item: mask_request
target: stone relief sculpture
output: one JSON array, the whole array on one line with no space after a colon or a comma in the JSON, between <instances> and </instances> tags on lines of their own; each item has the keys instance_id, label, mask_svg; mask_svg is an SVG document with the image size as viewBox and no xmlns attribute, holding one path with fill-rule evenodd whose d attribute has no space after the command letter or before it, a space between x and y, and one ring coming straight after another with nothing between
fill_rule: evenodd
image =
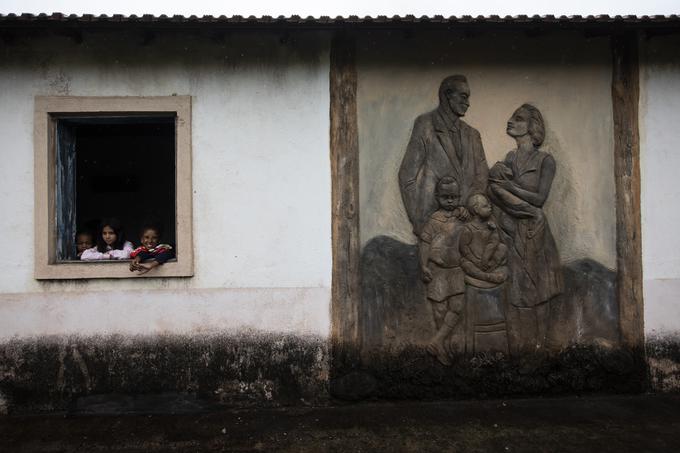
<instances>
[{"instance_id":1,"label":"stone relief sculpture","mask_svg":"<svg viewBox=\"0 0 680 453\"><path fill-rule=\"evenodd\" d=\"M466 333L466 353L484 352L500 352L508 354L508 345L504 301L505 290L504 283L508 277L507 260L507 247L502 241L497 227L492 218L492 206L484 194L473 194L468 202L468 208L472 216L470 222L466 224L460 238L461 265L465 273L466 290L465 297L467 326Z\"/></svg>"},{"instance_id":2,"label":"stone relief sculpture","mask_svg":"<svg viewBox=\"0 0 680 453\"><path fill-rule=\"evenodd\" d=\"M488 167L479 132L461 120L469 107L470 90L465 76L455 75L443 79L439 89L439 105L436 110L419 116L415 121L410 139L400 167L398 176L402 198L415 235L419 236L430 215L438 209L437 201L434 195L437 182L445 176L453 177L459 186L461 200L467 200L473 193L485 193L488 179ZM464 206L460 211L466 219L469 215Z\"/></svg>"},{"instance_id":3,"label":"stone relief sculpture","mask_svg":"<svg viewBox=\"0 0 680 453\"><path fill-rule=\"evenodd\" d=\"M506 132L516 140L517 148L509 152L504 161L496 163L490 171L489 195L500 211L498 217L501 234L509 250L508 321L514 352L533 352L544 347L549 316L550 300L562 292L563 284L561 265L557 248L542 208L548 197L556 169L556 163L551 155L539 149L545 137L545 128L543 118L539 110L532 105L524 104L515 111L508 121Z\"/></svg>"},{"instance_id":4,"label":"stone relief sculpture","mask_svg":"<svg viewBox=\"0 0 680 453\"><path fill-rule=\"evenodd\" d=\"M508 120L505 132L516 141L516 148L489 170L479 132L462 120L470 104L470 89L464 76L450 76L439 85L439 107L416 118L405 150L398 151L386 142L376 155L402 159L397 178L402 200L385 202L396 186L384 187L361 202L361 215L370 219L399 216L402 201L416 240L405 241L391 233L392 223L384 222L379 233L367 238L361 249L361 295L357 307L357 348L361 361L349 356L342 365L344 385L362 389L363 394L449 396L535 392L538 387L548 390L614 383L635 371L633 359L617 358L620 335L616 272L588 255L562 263L543 207L548 200L576 194L563 191L587 185L589 175L564 171L556 193L550 194L559 163L543 144L546 128L540 111L531 105L521 105ZM582 220L565 210L549 220L567 230ZM394 133L388 117L370 121L386 135ZM369 153L361 161L371 170L376 164ZM559 156L559 142L550 145ZM609 177L604 169L600 177Z\"/></svg>"},{"instance_id":5,"label":"stone relief sculpture","mask_svg":"<svg viewBox=\"0 0 680 453\"><path fill-rule=\"evenodd\" d=\"M549 318L549 301L562 291L563 283L558 252L542 208L548 196L556 168L554 157L539 149L545 137L545 129L541 112L527 103L516 110L508 121L506 132L517 141L517 149L509 152L504 161L496 163L489 173L479 132L461 120L469 106L470 90L465 76L456 75L445 78L440 85L438 108L417 118L399 171L400 189L405 208L419 242L419 259L422 278L426 285L426 296L432 309L435 331L426 349L444 365L449 365L453 356L463 352L471 353L493 351L518 353L535 352L544 346ZM461 200L467 200L467 206L462 205Z\"/></svg>"},{"instance_id":6,"label":"stone relief sculpture","mask_svg":"<svg viewBox=\"0 0 680 453\"><path fill-rule=\"evenodd\" d=\"M436 332L428 346L428 351L444 364L450 364L448 357L464 345L464 332L462 318L464 291L464 275L459 262L458 240L461 223L471 217L465 206L461 206L460 200L465 200L472 194L485 192L488 178L488 168L479 132L461 120L469 107L470 90L465 76L455 75L443 79L439 89L439 108L417 118L398 174L402 198L414 232L420 238L421 250L421 266L424 280L427 284L427 297L432 306L435 320ZM444 192L437 194L438 189L446 189L449 200L444 200ZM449 257L443 256L446 250L450 251ZM439 243L447 244L440 248Z\"/></svg>"},{"instance_id":7,"label":"stone relief sculpture","mask_svg":"<svg viewBox=\"0 0 680 453\"><path fill-rule=\"evenodd\" d=\"M459 239L463 229L462 210L460 203L460 189L454 178L447 176L438 181L435 194L440 209L434 212L424 226L420 235L419 254L422 277L427 287L426 296L431 305L436 331L428 347L428 351L442 363L446 365L450 364L449 357L453 352L451 348L461 344L465 334L464 329L463 317L465 290L465 275L461 266L459 247Z\"/></svg>"}]
</instances>

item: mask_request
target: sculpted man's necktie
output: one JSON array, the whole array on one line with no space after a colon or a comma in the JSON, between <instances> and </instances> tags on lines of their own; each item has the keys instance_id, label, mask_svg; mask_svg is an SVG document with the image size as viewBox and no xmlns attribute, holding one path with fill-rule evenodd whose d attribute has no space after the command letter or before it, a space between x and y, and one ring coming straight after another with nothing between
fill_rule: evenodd
<instances>
[{"instance_id":1,"label":"sculpted man's necktie","mask_svg":"<svg viewBox=\"0 0 680 453\"><path fill-rule=\"evenodd\" d=\"M462 166L463 153L462 150L462 145L460 131L459 129L451 129L450 134L458 161Z\"/></svg>"}]
</instances>

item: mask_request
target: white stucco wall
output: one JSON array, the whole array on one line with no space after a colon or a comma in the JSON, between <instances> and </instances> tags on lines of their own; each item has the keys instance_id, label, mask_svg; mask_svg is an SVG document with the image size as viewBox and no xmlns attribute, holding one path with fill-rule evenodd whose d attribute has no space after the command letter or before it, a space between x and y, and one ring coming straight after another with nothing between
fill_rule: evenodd
<instances>
[{"instance_id":1,"label":"white stucco wall","mask_svg":"<svg viewBox=\"0 0 680 453\"><path fill-rule=\"evenodd\" d=\"M328 333L331 277L330 182L328 139L328 42L322 35L309 35L292 45L280 43L278 36L234 36L222 41L198 37L160 37L148 46L121 47L113 35L85 35L81 45L64 36L0 46L0 113L1 153L4 165L0 166L0 247L6 259L0 261L0 338L43 334L196 332L247 328L279 332ZM193 158L195 277L187 279L148 279L39 282L33 278L33 97L37 95L166 95L191 94L193 103ZM675 181L680 162L680 64L677 59L680 38L667 36L641 41L641 105L642 200L645 325L646 333L680 332L680 237L676 230L680 222L680 187ZM421 102L404 119L397 155L401 154L414 114L434 107L439 79L452 71L468 73L475 93L468 121L487 134L483 135L490 161L500 156L508 147L501 126L510 108L520 101L539 99L538 93L520 92L492 117L482 116L479 107L498 99L484 86L485 78L473 68L448 65L425 71L430 82L421 88ZM359 88L363 100L377 95L364 72ZM598 79L604 92L606 77L604 72Z\"/></svg>"},{"instance_id":2,"label":"white stucco wall","mask_svg":"<svg viewBox=\"0 0 680 453\"><path fill-rule=\"evenodd\" d=\"M232 34L219 40L192 34L160 34L147 46L131 31L123 42L119 33L85 33L80 45L69 38L52 36L0 46L0 134L2 138L0 176L0 249L8 259L0 260L0 336L78 333L124 333L184 332L248 328L287 332L328 333L331 277L330 176L329 149L328 42L323 34L298 35L293 43L283 43L276 34ZM192 95L193 121L193 230L195 257L194 278L69 281L40 282L33 278L33 100L35 95L114 96L164 96L173 94Z\"/></svg>"},{"instance_id":3,"label":"white stucco wall","mask_svg":"<svg viewBox=\"0 0 680 453\"><path fill-rule=\"evenodd\" d=\"M680 166L680 63L678 51L680 47L680 36L661 36L641 41L641 59L642 63L640 76L641 94L640 106L642 193L642 218L645 330L648 335L680 334L680 186L678 182L678 170Z\"/></svg>"}]
</instances>

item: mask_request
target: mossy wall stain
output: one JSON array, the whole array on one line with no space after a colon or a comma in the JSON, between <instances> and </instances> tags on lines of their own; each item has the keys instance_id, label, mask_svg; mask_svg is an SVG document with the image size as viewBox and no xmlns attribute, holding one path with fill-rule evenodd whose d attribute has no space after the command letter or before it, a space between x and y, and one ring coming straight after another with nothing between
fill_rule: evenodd
<instances>
[{"instance_id":1,"label":"mossy wall stain","mask_svg":"<svg viewBox=\"0 0 680 453\"><path fill-rule=\"evenodd\" d=\"M244 333L235 335L133 337L125 336L87 337L46 337L8 341L0 346L0 413L71 412L172 412L220 407L233 407L328 404L334 397L345 400L382 399L490 398L494 397L639 392L651 389L655 391L677 391L680 373L680 342L649 342L647 362L642 352L594 345L574 345L552 355L537 355L519 360L493 355L462 356L450 367L442 366L423 349L415 347L394 351L376 348L370 351L346 351L347 355L330 357L326 339L285 335Z\"/></svg>"},{"instance_id":2,"label":"mossy wall stain","mask_svg":"<svg viewBox=\"0 0 680 453\"><path fill-rule=\"evenodd\" d=\"M0 389L7 412L61 411L82 407L82 402L97 395L103 396L99 401L106 400L106 394L114 399L120 396L176 395L197 401L204 405L221 405L238 406L263 405L317 404L327 399L328 353L325 339L285 335L244 333L236 335L129 337L119 336L95 337L49 337L8 341L0 346Z\"/></svg>"},{"instance_id":3,"label":"mossy wall stain","mask_svg":"<svg viewBox=\"0 0 680 453\"><path fill-rule=\"evenodd\" d=\"M653 391L662 392L680 392L680 335L668 335L664 336L655 336L648 339L646 346L646 351L649 367L649 372L650 384Z\"/></svg>"}]
</instances>

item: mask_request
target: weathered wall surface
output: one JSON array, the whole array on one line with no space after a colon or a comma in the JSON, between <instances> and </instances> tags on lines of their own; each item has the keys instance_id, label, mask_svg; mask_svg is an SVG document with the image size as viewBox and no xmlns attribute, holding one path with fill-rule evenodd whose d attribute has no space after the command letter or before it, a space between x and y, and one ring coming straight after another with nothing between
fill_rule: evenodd
<instances>
[{"instance_id":1,"label":"weathered wall surface","mask_svg":"<svg viewBox=\"0 0 680 453\"><path fill-rule=\"evenodd\" d=\"M320 402L327 396L331 264L328 129L328 35L316 33L271 34L259 32L203 35L195 32L146 34L130 30L122 33L88 32L79 37L48 34L5 36L0 43L0 105L0 130L3 138L0 174L0 248L8 258L0 262L0 411L76 409L112 404L112 410L129 410L159 403L170 409L203 405ZM358 81L362 244L376 253L362 256L362 267L379 276L363 292L377 289L396 296L381 299L374 313L390 314L390 301L399 300L407 317L432 316L422 301L422 283L413 279L415 243L399 194L397 173L415 117L436 107L438 84L447 74L467 74L472 92L471 107L464 120L480 131L490 165L514 146L504 131L509 114L523 102L532 102L543 111L548 128L545 148L554 155L559 168L546 209L565 269L567 282L590 282L569 295L581 305L561 301L550 322L568 336L578 332L590 341L561 351L547 360L513 365L490 356L478 358L453 372L414 347L367 358L376 377L352 372L332 384L339 396L429 397L553 393L594 390L635 391L643 387L638 358L611 348L617 316L614 298L615 226L609 40L557 33L539 37L392 32L365 34L359 38ZM193 160L195 275L191 278L36 282L33 278L33 97L37 95L168 95L191 94L193 103ZM680 67L677 61L678 38L665 36L641 42L641 131L646 334L652 382L659 391L680 389L680 263L677 259L675 170L680 100ZM364 326L372 323L390 341L402 334L389 329L404 319L360 318ZM584 305L592 300L607 300L607 305Z\"/></svg>"},{"instance_id":2,"label":"weathered wall surface","mask_svg":"<svg viewBox=\"0 0 680 453\"><path fill-rule=\"evenodd\" d=\"M618 303L616 297L616 222L611 81L612 72L610 38L588 36L578 31L535 34L500 32L415 31L361 33L358 46L358 108L360 163L360 204L362 297L359 309L359 344L365 368L338 379L336 387L341 394L354 382L366 393L394 397L400 395L434 396L495 395L592 390L637 391L644 386L644 365L642 357L619 348ZM469 334L474 305L467 301L471 284L466 285L465 304L457 319L457 324L438 350L438 335L445 331L427 298L418 259L418 247L400 195L398 175L416 117L437 108L439 85L446 75L465 74L471 91L470 106L463 120L480 132L489 166L502 159L516 144L505 132L508 119L521 104L529 102L539 108L546 122L546 138L542 148L553 156L558 168L544 209L559 251L564 289L546 303L549 314L535 325L546 326L545 342L529 352L457 352L462 346L456 329L467 329L466 349L476 341ZM512 335L533 328L531 323L510 327L511 303L500 289L499 304L509 345ZM444 165L432 158L426 165ZM432 171L447 172L443 166Z\"/></svg>"},{"instance_id":3,"label":"weathered wall surface","mask_svg":"<svg viewBox=\"0 0 680 453\"><path fill-rule=\"evenodd\" d=\"M299 337L300 345L313 345L309 359L294 379L307 372L305 366L323 367L329 324L331 265L330 217L330 173L328 139L328 38L318 33L286 34L255 32L202 34L198 32L147 32L129 31L84 31L81 36L45 33L16 33L0 44L0 106L0 132L3 137L0 193L3 215L0 221L0 249L13 258L0 262L0 334L2 341L27 341L23 361L37 363L37 353L52 365L59 359L45 345L67 341L92 352L114 343L105 339L117 335L145 344L160 333L170 337L170 342L201 338L206 334L234 336L246 331L273 342L285 336ZM36 95L109 96L166 96L175 94L192 96L194 278L67 281L38 281L33 279L33 100ZM9 361L3 361L4 393L11 393L21 373ZM279 351L280 361L297 367L293 349ZM247 349L230 355L234 360L251 360L256 356ZM41 380L57 379L47 363ZM245 385L257 380L257 371L244 378ZM5 353L14 354L18 349L7 346ZM30 340L48 335L48 340Z\"/></svg>"},{"instance_id":4,"label":"weathered wall surface","mask_svg":"<svg viewBox=\"0 0 680 453\"><path fill-rule=\"evenodd\" d=\"M680 234L678 236L680 188L677 183L677 169L680 164L680 129L680 63L678 56L680 37L671 35L645 38L641 40L641 108L642 224L645 320L645 328L652 386L659 390L680 390L680 253Z\"/></svg>"},{"instance_id":5,"label":"weathered wall surface","mask_svg":"<svg viewBox=\"0 0 680 453\"><path fill-rule=\"evenodd\" d=\"M270 288L328 288L330 284L330 212L327 194L330 189L328 154L328 66L327 46L316 37L300 37L304 42L281 44L277 35L228 36L222 42L194 36L162 34L146 46L137 45L134 33L125 37L128 46L119 44L121 37L85 33L80 45L65 37L47 37L43 40L19 41L3 47L0 102L13 108L1 112L4 141L0 183L4 211L13 215L3 216L0 247L20 259L0 262L0 293L26 294L47 292L128 291L160 289L269 288L260 294L264 300L277 298ZM187 279L148 279L39 282L33 279L33 236L27 233L33 223L33 166L32 116L34 95L170 95L174 93L193 95L193 160L195 277ZM327 296L307 306L319 322L316 333L326 332ZM11 335L13 328L27 334L24 325L2 324L2 335ZM120 294L118 310L125 311L125 303L135 303L137 296ZM44 333L44 326L37 324L33 333ZM109 327L115 330L115 319Z\"/></svg>"},{"instance_id":6,"label":"weathered wall surface","mask_svg":"<svg viewBox=\"0 0 680 453\"><path fill-rule=\"evenodd\" d=\"M418 32L411 35L397 32L367 35L359 52L358 93L361 165L360 176L362 245L378 235L387 235L407 243L415 242L400 196L397 174L416 116L437 108L439 83L448 75L462 74L467 76L471 92L470 108L463 119L480 132L489 165L503 158L516 144L505 132L507 120L518 106L526 102L532 103L542 111L547 127L544 149L553 155L557 163L557 173L545 208L563 263L589 257L609 269L616 268L615 233L615 203L611 95L611 58L608 38L586 38L580 33L551 34L532 38L521 34L486 33L479 36Z\"/></svg>"}]
</instances>

